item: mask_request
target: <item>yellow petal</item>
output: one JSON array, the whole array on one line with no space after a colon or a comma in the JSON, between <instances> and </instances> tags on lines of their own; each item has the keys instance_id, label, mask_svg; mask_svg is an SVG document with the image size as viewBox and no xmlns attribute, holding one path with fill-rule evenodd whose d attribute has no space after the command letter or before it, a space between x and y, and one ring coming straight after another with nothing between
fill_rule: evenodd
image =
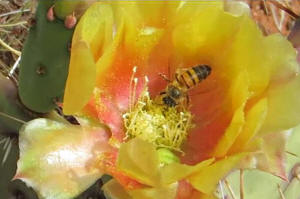
<instances>
[{"instance_id":1,"label":"yellow petal","mask_svg":"<svg viewBox=\"0 0 300 199\"><path fill-rule=\"evenodd\" d=\"M192 2L184 4L177 14L174 20L174 24L176 25L172 34L172 39L176 55L183 59L183 61L190 62L211 62L215 59L218 59L219 54L223 53L223 49L228 45L228 39L231 39L237 30L239 21L238 18L222 11L222 8L215 5L209 5L209 2L205 7L205 3L193 4ZM220 50L216 53L216 49ZM218 65L214 66L218 68Z\"/></svg>"},{"instance_id":2,"label":"yellow petal","mask_svg":"<svg viewBox=\"0 0 300 199\"><path fill-rule=\"evenodd\" d=\"M236 165L246 154L247 153L241 153L233 156L230 156L218 161L215 163L205 168L189 177L188 180L193 186L193 187L202 192L206 194L210 194L215 190L216 186L220 179L221 179L226 175L227 175L230 170L234 169Z\"/></svg>"},{"instance_id":3,"label":"yellow petal","mask_svg":"<svg viewBox=\"0 0 300 199\"><path fill-rule=\"evenodd\" d=\"M102 79L106 76L107 78L107 70L109 69L113 62L117 52L117 50L122 40L123 33L124 29L124 22L120 22L115 36L112 42L105 50L105 51L101 57L100 57L96 63L97 67L97 80L101 80Z\"/></svg>"},{"instance_id":4,"label":"yellow petal","mask_svg":"<svg viewBox=\"0 0 300 199\"><path fill-rule=\"evenodd\" d=\"M164 13L164 8L168 2L166 1L155 1L157 2L146 1L138 2L137 0L137 3L138 9L141 14L143 18L143 23L147 25L148 26L157 26L161 25L162 22L161 17L167 13Z\"/></svg>"},{"instance_id":5,"label":"yellow petal","mask_svg":"<svg viewBox=\"0 0 300 199\"><path fill-rule=\"evenodd\" d=\"M117 180L113 179L103 185L102 190L103 190L105 195L107 198L118 199L133 199L130 196L122 186L122 185L117 182Z\"/></svg>"},{"instance_id":6,"label":"yellow petal","mask_svg":"<svg viewBox=\"0 0 300 199\"><path fill-rule=\"evenodd\" d=\"M261 127L265 119L267 111L267 99L263 98L252 107L249 111L246 116L246 121L242 131L237 138L234 143L230 150L230 153L241 151L256 134L257 134Z\"/></svg>"},{"instance_id":7,"label":"yellow petal","mask_svg":"<svg viewBox=\"0 0 300 199\"><path fill-rule=\"evenodd\" d=\"M132 54L137 56L142 59L147 59L148 55L152 50L154 46L158 43L162 36L164 32L162 28L158 28L162 22L161 18L163 14L162 9L165 3L165 2L129 2L125 2L119 1L113 3L115 12L118 13L118 20L124 22L124 26L126 33L124 36L124 43L126 47L126 50Z\"/></svg>"},{"instance_id":8,"label":"yellow petal","mask_svg":"<svg viewBox=\"0 0 300 199\"><path fill-rule=\"evenodd\" d=\"M230 65L229 70L231 74L234 68L235 71L246 69L249 75L249 90L253 93L253 97L260 94L264 91L268 85L270 77L270 73L271 65L267 60L263 58L266 53L264 48L262 46L263 40L263 36L261 32L255 23L248 17L244 16L241 23L240 28L238 32L235 36L230 48L228 48L232 50L228 55L227 60Z\"/></svg>"},{"instance_id":9,"label":"yellow petal","mask_svg":"<svg viewBox=\"0 0 300 199\"><path fill-rule=\"evenodd\" d=\"M231 51L228 55L228 63L232 66L229 68L242 68L247 70L249 74L250 86L249 90L253 93L252 97L259 96L265 91L270 83L279 82L293 77L299 70L298 65L296 62L296 51L292 46L285 38L278 34L264 37L256 24L248 17L244 17L242 24L241 22L240 31L236 35L232 44Z\"/></svg>"},{"instance_id":10,"label":"yellow petal","mask_svg":"<svg viewBox=\"0 0 300 199\"><path fill-rule=\"evenodd\" d=\"M221 138L214 150L213 154L212 155L216 157L222 157L226 155L230 148L233 144L238 136L240 134L245 121L244 120L244 113L243 108L245 107L240 107L235 113L229 126L226 130L224 134Z\"/></svg>"},{"instance_id":11,"label":"yellow petal","mask_svg":"<svg viewBox=\"0 0 300 199\"><path fill-rule=\"evenodd\" d=\"M231 13L232 14L236 16L246 15L250 16L251 12L249 5L247 3L238 1L225 1L224 6L224 10Z\"/></svg>"},{"instance_id":12,"label":"yellow petal","mask_svg":"<svg viewBox=\"0 0 300 199\"><path fill-rule=\"evenodd\" d=\"M77 26L76 27L72 41L74 45L78 42L83 40L87 43L90 48L91 52L93 55L95 62L102 52L112 41L113 33L112 35L113 29L113 20L114 22L113 14L111 6L102 2L103 3L95 3L91 6L89 8L81 18Z\"/></svg>"},{"instance_id":13,"label":"yellow petal","mask_svg":"<svg viewBox=\"0 0 300 199\"><path fill-rule=\"evenodd\" d=\"M69 72L64 95L64 114L73 114L81 110L85 104L89 101L96 83L96 62L102 52L112 41L113 16L111 6L100 3L95 3L84 14L76 27L72 41L71 56L69 68Z\"/></svg>"},{"instance_id":14,"label":"yellow petal","mask_svg":"<svg viewBox=\"0 0 300 199\"><path fill-rule=\"evenodd\" d=\"M122 39L124 39L125 46L130 47L131 47L131 42L134 42L136 37L138 33L138 29L142 27L141 26L143 22L143 18L140 13L136 4L137 3L133 1L129 1L121 2L123 1L118 1L113 3L114 5L114 10L116 14L117 12L117 20L124 24L124 28L126 33Z\"/></svg>"},{"instance_id":15,"label":"yellow petal","mask_svg":"<svg viewBox=\"0 0 300 199\"><path fill-rule=\"evenodd\" d=\"M178 184L176 183L174 183L168 186L152 188L138 189L130 191L129 192L129 193L132 197L132 199L175 199L177 191Z\"/></svg>"},{"instance_id":16,"label":"yellow petal","mask_svg":"<svg viewBox=\"0 0 300 199\"><path fill-rule=\"evenodd\" d=\"M174 163L167 165L160 170L161 176L161 183L164 185L173 183L183 179L195 173L208 166L212 163L214 162L214 158L212 158L201 162L196 165L192 166L176 163Z\"/></svg>"},{"instance_id":17,"label":"yellow petal","mask_svg":"<svg viewBox=\"0 0 300 199\"><path fill-rule=\"evenodd\" d=\"M72 52L71 56L69 72L65 90L64 99L63 110L66 115L70 115L80 111L83 106L88 102L92 94L96 81L96 66L93 59L92 55L87 43L83 41L78 41L72 48Z\"/></svg>"},{"instance_id":18,"label":"yellow petal","mask_svg":"<svg viewBox=\"0 0 300 199\"><path fill-rule=\"evenodd\" d=\"M131 45L135 45L136 49L136 52L145 59L147 59L147 56L149 56L149 54L158 43L160 40L165 30L152 27L145 27L139 31L135 39L135 43L131 43Z\"/></svg>"},{"instance_id":19,"label":"yellow petal","mask_svg":"<svg viewBox=\"0 0 300 199\"><path fill-rule=\"evenodd\" d=\"M295 76L299 71L299 64L298 64L296 59L297 53L295 49L294 49L292 45L286 38L279 34L274 34L265 38L264 43L265 48L264 49L265 52L264 59L268 61L271 71L270 70L271 76L271 83L277 83L291 78ZM274 54L278 55L279 56L274 56Z\"/></svg>"},{"instance_id":20,"label":"yellow petal","mask_svg":"<svg viewBox=\"0 0 300 199\"><path fill-rule=\"evenodd\" d=\"M300 75L290 80L284 84L280 84L275 87L271 88L270 89L267 95L268 99L268 112L266 117L266 121L264 123L260 132L263 134L271 132L276 132L288 129L293 127L300 123L300 105L299 101L300 97L300 92L298 92L300 89Z\"/></svg>"},{"instance_id":21,"label":"yellow petal","mask_svg":"<svg viewBox=\"0 0 300 199\"><path fill-rule=\"evenodd\" d=\"M158 185L159 181L158 169L159 167L159 160L158 155L154 146L154 145L142 140L138 138L135 138L126 143L122 144L120 148L117 163L117 168L124 172L129 176L135 179L144 184L152 186Z\"/></svg>"},{"instance_id":22,"label":"yellow petal","mask_svg":"<svg viewBox=\"0 0 300 199\"><path fill-rule=\"evenodd\" d=\"M218 157L223 157L228 151L235 141L237 137L238 137L242 130L242 128L245 122L244 109L245 105L250 94L248 90L248 87L249 83L247 74L245 71L240 73L232 83L231 88L229 91L229 96L232 100L232 108L234 112L230 125L227 128L225 132L216 146L212 155Z\"/></svg>"},{"instance_id":23,"label":"yellow petal","mask_svg":"<svg viewBox=\"0 0 300 199\"><path fill-rule=\"evenodd\" d=\"M150 2L152 1L115 1L117 2L113 2L113 4L116 10L116 12L122 12L122 14L126 15L127 20L130 21L134 21L136 25L153 26L157 26L161 23L162 23L161 17L165 14L163 11L164 6L168 3L164 1Z\"/></svg>"}]
</instances>

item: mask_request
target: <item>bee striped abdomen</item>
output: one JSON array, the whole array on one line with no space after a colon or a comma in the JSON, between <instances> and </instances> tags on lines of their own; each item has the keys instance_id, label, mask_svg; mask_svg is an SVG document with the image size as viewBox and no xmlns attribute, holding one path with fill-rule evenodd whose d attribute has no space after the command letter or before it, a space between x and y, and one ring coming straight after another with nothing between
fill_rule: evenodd
<instances>
[{"instance_id":1,"label":"bee striped abdomen","mask_svg":"<svg viewBox=\"0 0 300 199\"><path fill-rule=\"evenodd\" d=\"M211 67L207 65L199 65L192 68L192 70L196 73L197 77L197 80L200 82L205 79L210 75L211 71Z\"/></svg>"},{"instance_id":2,"label":"bee striped abdomen","mask_svg":"<svg viewBox=\"0 0 300 199\"><path fill-rule=\"evenodd\" d=\"M182 73L176 75L176 79L180 84L184 86L188 89L193 87L195 86L203 80L207 78L210 74L211 70L210 66L206 65L199 65L188 69Z\"/></svg>"}]
</instances>

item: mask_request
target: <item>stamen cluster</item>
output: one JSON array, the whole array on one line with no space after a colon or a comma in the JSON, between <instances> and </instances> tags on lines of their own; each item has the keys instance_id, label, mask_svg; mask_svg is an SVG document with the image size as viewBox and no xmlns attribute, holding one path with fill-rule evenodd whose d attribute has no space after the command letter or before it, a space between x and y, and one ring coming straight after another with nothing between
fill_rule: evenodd
<instances>
[{"instance_id":1,"label":"stamen cluster","mask_svg":"<svg viewBox=\"0 0 300 199\"><path fill-rule=\"evenodd\" d=\"M192 116L190 112L185 110L183 111L178 111L177 107L168 107L164 105L159 104L154 100L152 100L146 86L139 98L132 108L128 112L123 115L124 123L126 130L126 138L138 137L142 139L152 143L159 147L169 148L176 151L181 151L180 147L187 137L187 133L192 126Z\"/></svg>"}]
</instances>

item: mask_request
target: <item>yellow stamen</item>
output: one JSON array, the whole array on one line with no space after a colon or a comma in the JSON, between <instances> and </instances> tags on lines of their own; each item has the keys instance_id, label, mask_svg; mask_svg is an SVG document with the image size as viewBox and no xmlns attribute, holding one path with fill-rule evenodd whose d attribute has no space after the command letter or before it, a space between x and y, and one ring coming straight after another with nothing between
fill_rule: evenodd
<instances>
[{"instance_id":1,"label":"yellow stamen","mask_svg":"<svg viewBox=\"0 0 300 199\"><path fill-rule=\"evenodd\" d=\"M134 89L132 88L132 84L135 77L135 74L137 70L137 66L134 66L132 71L133 71L130 81L129 90L130 88L129 103L129 108L131 111L133 104L131 103L134 103L134 99L132 99L132 94Z\"/></svg>"},{"instance_id":2,"label":"yellow stamen","mask_svg":"<svg viewBox=\"0 0 300 199\"><path fill-rule=\"evenodd\" d=\"M123 115L123 118L126 130L126 139L129 138L138 137L154 144L158 147L162 147L167 148L178 151L182 151L180 149L181 145L184 141L186 139L188 130L192 127L192 116L190 112L184 109L180 113L176 107L169 107L157 103L151 99L147 87L147 78L145 78L145 87L136 103L134 105L129 111ZM134 100L136 94L133 89L133 93L132 100ZM131 104L135 102L130 102ZM133 82L136 84L136 81Z\"/></svg>"}]
</instances>

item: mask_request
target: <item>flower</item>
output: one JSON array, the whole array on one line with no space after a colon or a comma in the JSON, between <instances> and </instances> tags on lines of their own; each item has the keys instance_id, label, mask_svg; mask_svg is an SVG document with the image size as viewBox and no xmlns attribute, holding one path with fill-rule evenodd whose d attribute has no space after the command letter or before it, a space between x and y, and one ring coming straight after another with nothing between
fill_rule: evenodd
<instances>
[{"instance_id":1,"label":"flower","mask_svg":"<svg viewBox=\"0 0 300 199\"><path fill-rule=\"evenodd\" d=\"M300 86L295 50L287 40L278 34L264 37L256 25L247 14L224 12L222 1L163 1L159 2L118 1L94 3L81 18L73 36L70 65L63 106L64 113L75 115L79 118L82 128L64 124L64 130L53 128L47 130L47 125L36 125L30 122L22 133L26 135L21 141L21 145L32 139L27 129L52 132L53 136L49 142L55 144L56 148L47 148L43 151L38 151L40 144L33 143L32 151L24 146L19 163L17 177L29 182L45 198L53 198L52 191L59 189L55 198L67 198L78 193L93 182L94 178L85 178L95 171L97 178L103 173L108 173L116 179L104 186L105 192L119 198L211 198L217 184L230 170L238 168L259 168L286 179L283 164L285 135L282 131L293 127L300 123L298 96L297 90ZM177 71L190 68L200 64L210 65L212 71L208 78L189 91L190 106L182 105L169 108L156 101L169 83L158 74L173 75ZM53 178L62 171L51 171L61 165L69 173L74 174L74 164L62 164L66 159L58 155L53 155L60 160L55 164L45 163L45 157L66 148L76 152L86 147L87 142L90 146L89 151L85 151L83 155L92 154L89 159L85 159L75 168L85 171L70 177L66 176L59 188L46 174L47 185L41 188L39 178L27 173L31 170L40 170L46 167ZM61 142L69 128L79 132L78 141L65 139ZM33 167L21 165L31 165L27 158L28 149L38 162L44 162ZM73 191L67 196L58 195L63 189ZM98 150L98 139L104 147ZM174 122L182 124L174 130ZM46 141L42 134L38 141ZM179 143L174 143L174 134ZM91 139L92 135L100 138ZM82 177L87 181L82 184ZM108 140L107 134L112 134Z\"/></svg>"}]
</instances>

